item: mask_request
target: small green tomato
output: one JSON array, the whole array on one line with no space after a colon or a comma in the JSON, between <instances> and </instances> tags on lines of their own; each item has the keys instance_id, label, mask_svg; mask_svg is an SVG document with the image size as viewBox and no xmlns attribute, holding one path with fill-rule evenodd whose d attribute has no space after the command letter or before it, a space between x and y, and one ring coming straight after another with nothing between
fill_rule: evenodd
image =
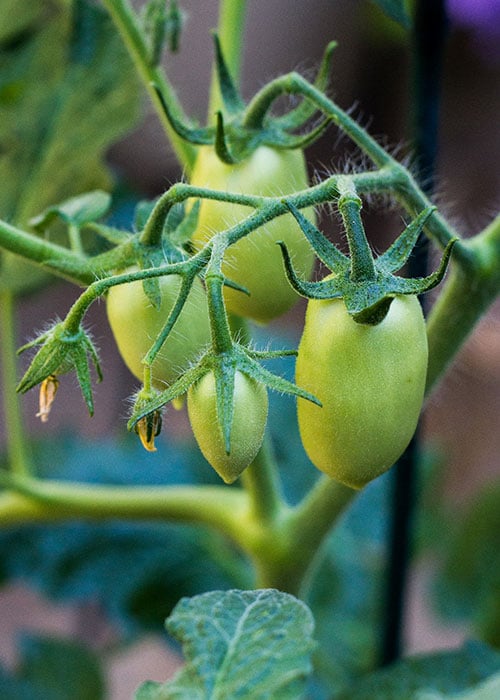
<instances>
[{"instance_id":1,"label":"small green tomato","mask_svg":"<svg viewBox=\"0 0 500 700\"><path fill-rule=\"evenodd\" d=\"M285 243L293 259L297 272L304 278L310 277L315 256L291 213L277 218L243 238L227 250L222 272L229 278L249 290L250 296L226 286L224 293L226 305L229 312L264 323L285 313L298 300L298 296L289 284L284 273L281 254L276 242L280 240ZM247 160L234 165L225 164L218 157L213 148L208 146L200 148L191 179L192 185L228 192L270 196L278 196L304 189L308 186L307 173L303 153L299 150L278 150L263 146L257 148ZM225 230L246 218L253 211L245 206L211 200L202 200L197 227L192 240L197 251L216 233ZM307 210L306 216L314 221L314 210Z\"/></svg>"},{"instance_id":2,"label":"small green tomato","mask_svg":"<svg viewBox=\"0 0 500 700\"><path fill-rule=\"evenodd\" d=\"M230 436L230 453L226 453L225 444L217 413L216 385L214 373L211 370L190 387L187 393L187 405L189 418L194 435L202 453L210 464L226 483L233 483L245 468L249 466L254 459L262 443L267 419L268 405L267 391L265 387L240 371L236 371L234 379L234 412Z\"/></svg>"},{"instance_id":3,"label":"small green tomato","mask_svg":"<svg viewBox=\"0 0 500 700\"><path fill-rule=\"evenodd\" d=\"M167 275L159 278L161 305L157 310L145 294L141 280L112 287L107 295L107 313L109 322L122 359L135 377L142 380L144 368L142 360L161 331L177 298L181 283L180 277L176 275ZM153 385L160 390L175 381L190 364L197 359L204 347L210 343L210 329L206 296L200 280L195 279L185 304L172 330L160 350L152 366Z\"/></svg>"},{"instance_id":4,"label":"small green tomato","mask_svg":"<svg viewBox=\"0 0 500 700\"><path fill-rule=\"evenodd\" d=\"M358 489L390 468L404 451L415 431L423 401L426 378L428 353L425 324L420 304L415 296L397 296L392 302L387 316L378 325L360 325L350 317L341 299L309 301L303 335L300 343L296 366L296 383L313 394L324 404L322 408L302 399L298 399L298 418L301 437L305 450L315 466L339 482Z\"/></svg>"}]
</instances>

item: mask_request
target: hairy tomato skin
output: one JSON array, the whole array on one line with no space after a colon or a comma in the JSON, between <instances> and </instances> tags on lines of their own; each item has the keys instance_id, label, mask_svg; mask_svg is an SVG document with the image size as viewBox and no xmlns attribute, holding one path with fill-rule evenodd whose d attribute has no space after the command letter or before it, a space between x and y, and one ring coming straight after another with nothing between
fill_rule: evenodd
<instances>
[{"instance_id":1,"label":"hairy tomato skin","mask_svg":"<svg viewBox=\"0 0 500 700\"><path fill-rule=\"evenodd\" d=\"M136 281L110 288L107 297L107 312L108 320L121 356L128 368L136 378L142 380L144 367L142 360L151 347L163 327L176 300L182 280L176 275L166 275L159 278L160 289L162 300L160 307L156 309L144 293L142 281ZM195 279L185 304L173 328L162 347L152 366L153 383L156 388L163 389L177 379L186 368L199 357L203 348L210 343L210 328L206 295L200 280Z\"/></svg>"},{"instance_id":2,"label":"hairy tomato skin","mask_svg":"<svg viewBox=\"0 0 500 700\"><path fill-rule=\"evenodd\" d=\"M224 275L250 291L250 296L236 290L225 287L224 294L227 309L232 313L249 318L260 323L266 323L286 312L298 300L298 296L287 281L283 267L282 256L276 242L280 240L285 242L291 254L298 273L305 279L311 276L314 260L313 251L292 215L288 214L271 221L239 241L228 249L223 267ZM192 173L191 185L223 191L268 196L277 196L304 189L308 186L307 172L303 154L300 150L288 151L261 146L244 162L231 166L220 161L212 147L201 147ZM191 240L198 251L216 233L226 229L247 217L253 210L239 205L205 199L201 204L197 228ZM305 215L314 222L314 210L305 210Z\"/></svg>"},{"instance_id":3,"label":"hairy tomato skin","mask_svg":"<svg viewBox=\"0 0 500 700\"><path fill-rule=\"evenodd\" d=\"M405 450L415 431L423 401L427 369L428 352L425 323L418 299L413 296L398 296L393 300L387 315L381 323L372 326L357 324L348 314L342 300L309 300L304 330L299 348L296 366L296 383L313 394L324 404L322 408L298 398L298 422L304 448L315 466L339 482L358 489L390 468Z\"/></svg>"},{"instance_id":4,"label":"hairy tomato skin","mask_svg":"<svg viewBox=\"0 0 500 700\"><path fill-rule=\"evenodd\" d=\"M206 459L226 483L233 483L245 468L251 464L260 448L263 440L268 410L268 399L266 387L237 370L234 379L234 414L231 428L230 455L226 453L222 431L217 417L215 377L212 371L208 372L189 388L187 395L188 414L193 432L201 451Z\"/></svg>"}]
</instances>

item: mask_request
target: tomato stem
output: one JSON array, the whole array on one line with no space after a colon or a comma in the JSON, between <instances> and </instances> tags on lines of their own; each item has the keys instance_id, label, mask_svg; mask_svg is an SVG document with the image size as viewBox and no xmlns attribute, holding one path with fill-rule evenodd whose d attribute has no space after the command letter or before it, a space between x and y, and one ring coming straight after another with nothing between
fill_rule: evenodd
<instances>
[{"instance_id":1,"label":"tomato stem","mask_svg":"<svg viewBox=\"0 0 500 700\"><path fill-rule=\"evenodd\" d=\"M374 261L366 236L360 214L362 203L360 197L350 188L345 190L343 185L339 188L342 192L338 202L338 207L341 214L348 241L351 260L351 268L350 277L353 282L363 282L375 280L376 276Z\"/></svg>"},{"instance_id":2,"label":"tomato stem","mask_svg":"<svg viewBox=\"0 0 500 700\"><path fill-rule=\"evenodd\" d=\"M276 464L268 432L266 431L263 443L253 463L242 473L241 481L250 499L251 513L256 519L263 522L272 521L278 512L282 503L281 488L278 477Z\"/></svg>"},{"instance_id":3,"label":"tomato stem","mask_svg":"<svg viewBox=\"0 0 500 700\"><path fill-rule=\"evenodd\" d=\"M0 297L0 327L2 339L0 345L2 376L2 390L7 451L9 466L13 473L23 475L31 472L31 459L23 426L23 421L19 396L16 392L16 377L17 373L16 350L15 312L16 308L14 297L10 292L1 292Z\"/></svg>"},{"instance_id":4,"label":"tomato stem","mask_svg":"<svg viewBox=\"0 0 500 700\"><path fill-rule=\"evenodd\" d=\"M168 80L161 66L153 65L149 57L147 46L135 13L128 0L103 0L103 3L121 36L133 62L137 72L145 87L156 110L162 125L170 141L180 163L189 175L196 156L196 149L189 143L180 138L172 128L166 116L155 86L158 86L163 97L168 103L170 109L176 118L183 122L187 120L173 87Z\"/></svg>"}]
</instances>

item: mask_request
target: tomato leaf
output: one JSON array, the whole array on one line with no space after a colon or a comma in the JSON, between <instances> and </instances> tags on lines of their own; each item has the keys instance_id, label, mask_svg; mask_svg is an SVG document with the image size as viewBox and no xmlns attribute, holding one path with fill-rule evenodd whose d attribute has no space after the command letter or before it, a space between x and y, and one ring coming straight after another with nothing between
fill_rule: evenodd
<instances>
[{"instance_id":1,"label":"tomato leaf","mask_svg":"<svg viewBox=\"0 0 500 700\"><path fill-rule=\"evenodd\" d=\"M30 224L39 231L43 231L49 226L52 221L58 217L68 224L73 224L77 226L82 226L83 224L96 221L106 214L111 204L111 196L107 193L100 190L95 190L84 194L70 198L59 204L48 207L43 213L31 219Z\"/></svg>"},{"instance_id":2,"label":"tomato leaf","mask_svg":"<svg viewBox=\"0 0 500 700\"><path fill-rule=\"evenodd\" d=\"M404 28L408 30L411 26L411 17L408 11L408 4L407 0L372 0L375 4L379 6L384 13L393 20L400 24Z\"/></svg>"},{"instance_id":3,"label":"tomato leaf","mask_svg":"<svg viewBox=\"0 0 500 700\"><path fill-rule=\"evenodd\" d=\"M500 654L484 645L477 642L468 642L460 650L440 652L408 658L364 678L351 686L344 692L337 696L335 700L408 700L438 700L456 698L456 700L494 700L498 695L500 676Z\"/></svg>"},{"instance_id":4,"label":"tomato leaf","mask_svg":"<svg viewBox=\"0 0 500 700\"><path fill-rule=\"evenodd\" d=\"M149 683L139 689L135 700L159 700L170 697L188 700L199 698L240 698L244 700L263 700L270 697L282 700L299 700L303 695L305 679L311 671L313 619L307 606L290 595L273 590L242 591L233 590L225 592L216 591L180 601L165 625L170 633L182 642L187 664L173 680L162 686Z\"/></svg>"},{"instance_id":5,"label":"tomato leaf","mask_svg":"<svg viewBox=\"0 0 500 700\"><path fill-rule=\"evenodd\" d=\"M101 9L87 0L77 0L73 3L49 0L33 3L29 0L19 0L10 14L26 19L10 29L8 40L0 44L0 109L2 116L0 123L0 216L22 227L34 216L53 204L86 191L110 186L110 175L102 159L106 149L134 125L138 116L138 85L129 58L109 20ZM26 264L26 272L16 256L2 253L2 287L16 290L33 287L46 277L33 266ZM0 0L0 17L8 17L11 0ZM41 13L33 13L33 6L41 7Z\"/></svg>"},{"instance_id":6,"label":"tomato leaf","mask_svg":"<svg viewBox=\"0 0 500 700\"><path fill-rule=\"evenodd\" d=\"M8 673L0 665L0 686L2 700L31 700L38 698L45 700L105 700L105 690L103 673L97 656L88 649L72 642L40 637L24 636L21 641L21 662L13 674Z\"/></svg>"}]
</instances>

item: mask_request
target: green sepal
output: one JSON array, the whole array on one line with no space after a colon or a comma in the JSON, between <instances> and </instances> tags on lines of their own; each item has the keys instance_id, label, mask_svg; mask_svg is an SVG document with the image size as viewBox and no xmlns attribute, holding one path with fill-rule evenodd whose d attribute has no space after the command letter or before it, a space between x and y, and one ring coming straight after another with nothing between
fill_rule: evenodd
<instances>
[{"instance_id":1,"label":"green sepal","mask_svg":"<svg viewBox=\"0 0 500 700\"><path fill-rule=\"evenodd\" d=\"M154 308L158 310L160 308L162 299L158 277L142 279L142 284L144 293ZM163 257L159 251L155 250L153 253L145 255L141 255L138 261L141 270L147 269L151 267L159 267L163 261Z\"/></svg>"},{"instance_id":2,"label":"green sepal","mask_svg":"<svg viewBox=\"0 0 500 700\"><path fill-rule=\"evenodd\" d=\"M238 158L234 155L227 142L223 114L219 111L216 116L216 129L214 147L217 155L221 161L227 164L237 164L242 158Z\"/></svg>"},{"instance_id":3,"label":"green sepal","mask_svg":"<svg viewBox=\"0 0 500 700\"><path fill-rule=\"evenodd\" d=\"M319 123L316 127L314 127L304 134L291 134L273 129L263 132L262 141L264 145L278 149L292 150L297 149L304 149L319 139L321 135L325 132L331 122L331 118L325 117Z\"/></svg>"},{"instance_id":4,"label":"green sepal","mask_svg":"<svg viewBox=\"0 0 500 700\"><path fill-rule=\"evenodd\" d=\"M172 128L179 137L193 144L200 145L209 145L214 143L214 139L215 133L213 127L208 127L192 128L184 125L172 112L160 88L155 82L151 84L157 94L166 117Z\"/></svg>"},{"instance_id":5,"label":"green sepal","mask_svg":"<svg viewBox=\"0 0 500 700\"><path fill-rule=\"evenodd\" d=\"M148 61L151 66L155 67L160 64L165 43L166 37L166 23L167 19L166 0L149 0L142 9L141 15L143 34L146 42L148 53Z\"/></svg>"},{"instance_id":6,"label":"green sepal","mask_svg":"<svg viewBox=\"0 0 500 700\"><path fill-rule=\"evenodd\" d=\"M166 15L166 26L165 30L166 36L166 42L171 53L177 53L179 49L181 35L184 23L184 17L176 0L171 0Z\"/></svg>"},{"instance_id":7,"label":"green sepal","mask_svg":"<svg viewBox=\"0 0 500 700\"><path fill-rule=\"evenodd\" d=\"M279 393L292 395L303 398L319 406L323 405L314 395L299 387L293 383L267 370L263 366L248 355L243 355L238 364L238 369L244 372L253 379L265 385L269 388Z\"/></svg>"},{"instance_id":8,"label":"green sepal","mask_svg":"<svg viewBox=\"0 0 500 700\"><path fill-rule=\"evenodd\" d=\"M147 44L149 62L151 66L155 67L160 64L165 45L166 43L169 49L172 53L176 53L179 48L180 37L183 25L183 15L176 0L170 0L169 4L167 9L167 0L149 0L149 2L145 5L141 14L143 29Z\"/></svg>"},{"instance_id":9,"label":"green sepal","mask_svg":"<svg viewBox=\"0 0 500 700\"><path fill-rule=\"evenodd\" d=\"M287 354L295 354L295 351L258 351L233 343L231 350L218 354L209 351L201 357L197 364L188 370L168 388L147 400L135 401L131 416L128 422L128 429L133 430L140 419L149 414L162 409L168 403L187 392L189 387L210 371L214 372L216 379L217 403L217 411L222 423L221 428L228 455L230 448L230 436L233 410L232 399L234 388L234 374L238 370L275 391L300 397L321 405L316 397L287 380L272 373L260 365L257 359L270 359Z\"/></svg>"},{"instance_id":10,"label":"green sepal","mask_svg":"<svg viewBox=\"0 0 500 700\"><path fill-rule=\"evenodd\" d=\"M58 376L75 369L81 390L90 415L94 412L91 381L89 366L89 356L97 373L98 381L103 380L97 351L89 335L80 326L76 333L70 332L66 329L63 322L59 322L46 332L34 340L19 349L18 354L35 346L42 345L16 388L19 393L24 393L35 386L41 383L50 376Z\"/></svg>"},{"instance_id":11,"label":"green sepal","mask_svg":"<svg viewBox=\"0 0 500 700\"><path fill-rule=\"evenodd\" d=\"M169 264L180 262L186 259L186 253L176 246L170 241L167 236L163 236L161 249L154 247L138 245L137 250L137 262L141 270L152 268L164 267ZM142 280L143 290L148 299L155 309L160 309L162 297L160 289L159 277L147 277ZM164 274L169 274L167 270Z\"/></svg>"},{"instance_id":12,"label":"green sepal","mask_svg":"<svg viewBox=\"0 0 500 700\"><path fill-rule=\"evenodd\" d=\"M101 190L97 190L70 198L59 204L51 206L44 210L41 214L30 219L29 223L36 231L43 232L58 218L69 225L74 225L80 227L85 224L96 221L102 217L108 212L111 205L111 196L107 193Z\"/></svg>"},{"instance_id":13,"label":"green sepal","mask_svg":"<svg viewBox=\"0 0 500 700\"><path fill-rule=\"evenodd\" d=\"M235 290L243 293L247 295L247 296L251 296L249 290L245 287L235 282L229 278L225 277L224 276L223 285Z\"/></svg>"},{"instance_id":14,"label":"green sepal","mask_svg":"<svg viewBox=\"0 0 500 700\"><path fill-rule=\"evenodd\" d=\"M145 365L152 365L157 355L167 338L176 322L186 302L193 283L193 277L183 276L181 286L175 302L166 320L165 324L158 335L143 361Z\"/></svg>"},{"instance_id":15,"label":"green sepal","mask_svg":"<svg viewBox=\"0 0 500 700\"><path fill-rule=\"evenodd\" d=\"M436 207L432 206L425 209L414 219L384 253L378 256L376 263L378 269L390 273L396 272L402 268L409 258L415 246L424 226L434 211L436 211Z\"/></svg>"},{"instance_id":16,"label":"green sepal","mask_svg":"<svg viewBox=\"0 0 500 700\"><path fill-rule=\"evenodd\" d=\"M231 450L231 434L234 412L234 386L237 361L236 357L229 353L228 355L224 354L219 356L214 364L213 370L215 375L216 397L216 407L217 415L223 438L226 454L229 455Z\"/></svg>"},{"instance_id":17,"label":"green sepal","mask_svg":"<svg viewBox=\"0 0 500 700\"><path fill-rule=\"evenodd\" d=\"M244 103L238 90L232 78L228 67L225 60L219 38L215 31L213 36L215 51L215 66L216 74L221 95L226 112L230 115L239 114L244 108Z\"/></svg>"},{"instance_id":18,"label":"green sepal","mask_svg":"<svg viewBox=\"0 0 500 700\"><path fill-rule=\"evenodd\" d=\"M326 238L312 222L308 219L289 201L283 200L286 205L296 220L318 258L322 262L332 271L339 272L348 269L350 265L350 261L349 257L345 255L331 242Z\"/></svg>"},{"instance_id":19,"label":"green sepal","mask_svg":"<svg viewBox=\"0 0 500 700\"><path fill-rule=\"evenodd\" d=\"M295 271L290 255L286 246L282 241L276 242L280 247L282 253L286 276L291 285L299 295L311 299L326 299L339 298L343 296L343 291L339 287L339 283L337 277L333 278L327 278L318 282L311 282L300 278ZM348 274L348 269L344 272Z\"/></svg>"}]
</instances>

